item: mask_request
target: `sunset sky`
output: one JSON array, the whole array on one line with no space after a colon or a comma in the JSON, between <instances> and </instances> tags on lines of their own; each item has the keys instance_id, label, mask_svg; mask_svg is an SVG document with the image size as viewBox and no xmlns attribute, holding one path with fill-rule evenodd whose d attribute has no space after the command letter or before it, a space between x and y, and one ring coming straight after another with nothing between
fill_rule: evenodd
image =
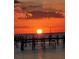
<instances>
[{"instance_id":1,"label":"sunset sky","mask_svg":"<svg viewBox=\"0 0 79 59\"><path fill-rule=\"evenodd\" d=\"M25 13L20 13L16 11L13 12L15 12L14 17L14 29L15 27L14 32L17 34L25 34L32 33L36 33L37 28L38 29L42 29L43 31L43 33L50 33L50 28L52 33L57 32L65 32L65 19L63 18L55 18L53 17L49 18L45 17L47 18L43 18L35 19L37 18L33 19L19 19L19 17L25 17ZM50 8L58 10L60 10L64 11L64 0L18 0L18 1L22 2L27 1L25 2L25 7L26 6L30 4L26 4L28 2L35 2L32 4L36 3L36 5L39 3L40 6L41 2L45 8L47 8L51 9ZM21 8L15 8L18 9L22 11ZM40 1L38 2L36 1ZM19 5L18 7L20 7ZM47 6L48 6L49 7L47 7ZM64 12L63 11L63 13L64 13Z\"/></svg>"},{"instance_id":2,"label":"sunset sky","mask_svg":"<svg viewBox=\"0 0 79 59\"><path fill-rule=\"evenodd\" d=\"M66 0L18 0L19 1L40 1L41 4L41 1L44 2L42 1L51 2L64 2Z\"/></svg>"}]
</instances>

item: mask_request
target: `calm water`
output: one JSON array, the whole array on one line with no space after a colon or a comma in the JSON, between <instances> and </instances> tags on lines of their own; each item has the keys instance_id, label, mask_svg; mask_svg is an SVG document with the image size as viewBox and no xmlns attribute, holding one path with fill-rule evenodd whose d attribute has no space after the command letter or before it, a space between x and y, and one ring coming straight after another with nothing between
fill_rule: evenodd
<instances>
[{"instance_id":1,"label":"calm water","mask_svg":"<svg viewBox=\"0 0 79 59\"><path fill-rule=\"evenodd\" d=\"M65 51L62 43L59 43L59 45L55 46L53 44L50 46L49 47L49 42L45 42L45 47L44 49L41 45L41 42L38 42L38 44L37 42L34 50L32 50L32 46L31 43L28 43L27 46L25 44L25 50L24 51L20 51L19 46L20 48L20 43L18 43L18 47L15 47L15 51L14 56L15 59L65 59Z\"/></svg>"}]
</instances>

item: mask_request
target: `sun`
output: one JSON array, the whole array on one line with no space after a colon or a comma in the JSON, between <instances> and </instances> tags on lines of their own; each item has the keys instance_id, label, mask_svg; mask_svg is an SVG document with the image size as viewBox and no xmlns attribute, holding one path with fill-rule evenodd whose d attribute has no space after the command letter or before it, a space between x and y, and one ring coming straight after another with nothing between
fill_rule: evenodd
<instances>
[{"instance_id":1,"label":"sun","mask_svg":"<svg viewBox=\"0 0 79 59\"><path fill-rule=\"evenodd\" d=\"M43 30L41 29L37 29L36 33L37 31L37 34L42 34L43 32Z\"/></svg>"}]
</instances>

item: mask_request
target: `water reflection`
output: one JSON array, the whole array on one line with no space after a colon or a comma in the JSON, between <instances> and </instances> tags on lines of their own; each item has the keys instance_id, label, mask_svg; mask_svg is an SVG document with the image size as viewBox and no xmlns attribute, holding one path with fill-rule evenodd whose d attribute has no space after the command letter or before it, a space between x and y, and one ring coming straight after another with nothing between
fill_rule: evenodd
<instances>
[{"instance_id":1,"label":"water reflection","mask_svg":"<svg viewBox=\"0 0 79 59\"><path fill-rule=\"evenodd\" d=\"M23 51L21 51L18 47L16 48L15 46L15 59L27 59L25 58L30 59L66 59L64 57L65 53L64 48L65 47L63 43L63 40L61 39L59 40L57 46L56 44L55 46L53 41L51 41L51 45L49 45L49 41L47 40L45 40L45 42L40 40L36 42L36 40L34 45L33 47L32 42L27 43L27 46L25 46L25 50ZM18 43L17 44L20 48L20 43Z\"/></svg>"}]
</instances>

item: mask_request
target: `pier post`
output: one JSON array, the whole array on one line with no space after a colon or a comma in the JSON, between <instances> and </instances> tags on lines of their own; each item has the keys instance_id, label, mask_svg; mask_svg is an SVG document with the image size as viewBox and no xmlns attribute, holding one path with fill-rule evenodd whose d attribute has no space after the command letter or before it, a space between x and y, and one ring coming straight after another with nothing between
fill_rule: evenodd
<instances>
[{"instance_id":1,"label":"pier post","mask_svg":"<svg viewBox=\"0 0 79 59\"><path fill-rule=\"evenodd\" d=\"M24 51L24 41L23 36L20 37L21 41L21 51Z\"/></svg>"}]
</instances>

